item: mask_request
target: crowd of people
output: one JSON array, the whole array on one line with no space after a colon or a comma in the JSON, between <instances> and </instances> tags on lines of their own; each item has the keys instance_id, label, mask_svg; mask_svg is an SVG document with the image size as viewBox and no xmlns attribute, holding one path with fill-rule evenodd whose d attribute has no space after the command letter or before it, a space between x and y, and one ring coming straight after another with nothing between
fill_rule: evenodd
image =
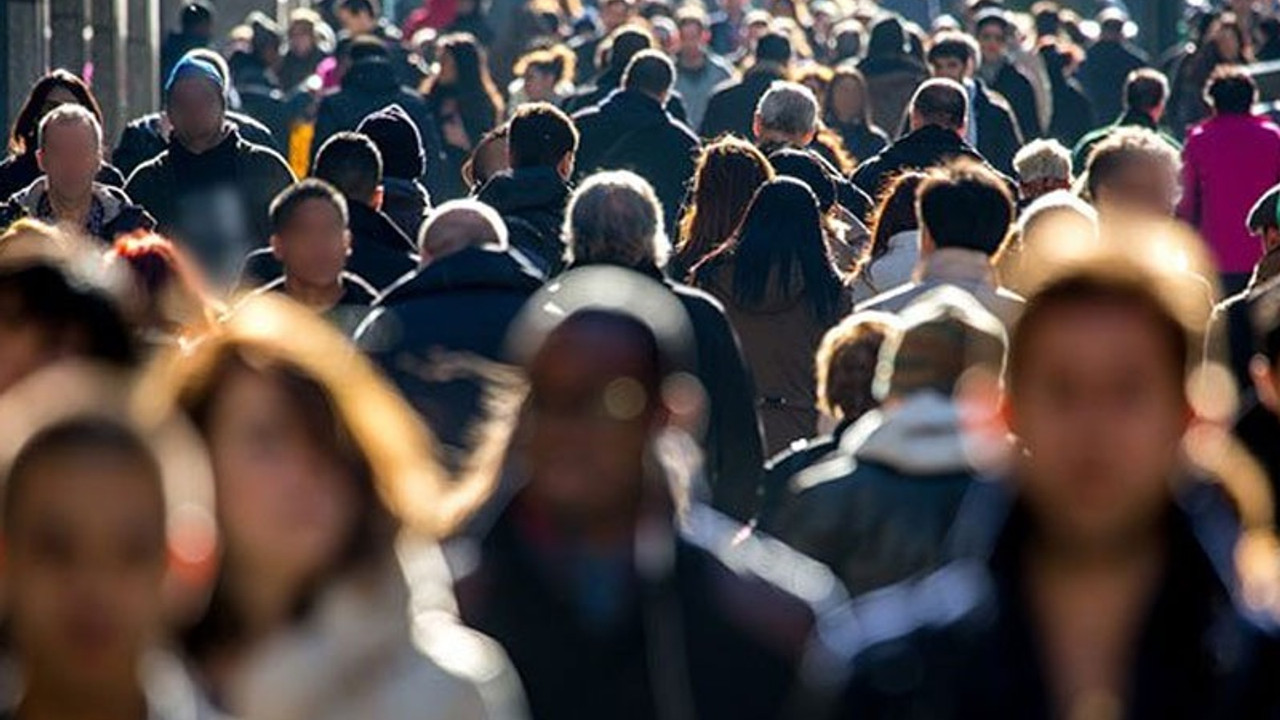
<instances>
[{"instance_id":1,"label":"crowd of people","mask_svg":"<svg viewBox=\"0 0 1280 720\"><path fill-rule=\"evenodd\" d=\"M1047 1L1019 13L997 0L964 0L923 26L869 0L598 0L327 1L277 19L256 11L225 38L213 37L214 5L192 0L161 51L162 108L128 122L111 145L90 82L57 68L29 88L0 173L0 718L439 718L443 719L1264 718L1280 713L1280 203L1280 134L1251 70L1254 60L1280 59L1280 17L1247 0L1188 14L1186 42L1155 59L1141 51L1121 3L1086 17Z\"/></svg>"}]
</instances>

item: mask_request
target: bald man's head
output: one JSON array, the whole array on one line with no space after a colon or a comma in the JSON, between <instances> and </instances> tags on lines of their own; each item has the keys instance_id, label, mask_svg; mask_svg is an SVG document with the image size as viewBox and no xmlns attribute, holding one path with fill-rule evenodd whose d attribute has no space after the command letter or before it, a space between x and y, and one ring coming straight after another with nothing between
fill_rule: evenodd
<instances>
[{"instance_id":1,"label":"bald man's head","mask_svg":"<svg viewBox=\"0 0 1280 720\"><path fill-rule=\"evenodd\" d=\"M504 250L508 247L508 233L505 223L495 210L486 204L473 200L455 200L440 205L423 226L419 236L419 245L423 266L470 247L487 247Z\"/></svg>"}]
</instances>

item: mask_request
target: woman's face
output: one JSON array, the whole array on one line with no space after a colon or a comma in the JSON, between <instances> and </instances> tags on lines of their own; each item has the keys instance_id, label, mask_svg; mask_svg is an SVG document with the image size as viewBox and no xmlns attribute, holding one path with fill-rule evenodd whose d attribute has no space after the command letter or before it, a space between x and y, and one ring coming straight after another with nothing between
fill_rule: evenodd
<instances>
[{"instance_id":1,"label":"woman's face","mask_svg":"<svg viewBox=\"0 0 1280 720\"><path fill-rule=\"evenodd\" d=\"M304 425L304 418L278 378L249 369L236 369L224 380L210 414L208 436L217 481L219 522L225 534L227 553L235 563L248 566L256 573L268 572L295 582L303 582L334 564L356 525L359 504L351 474L337 462L331 448L320 447Z\"/></svg>"},{"instance_id":2,"label":"woman's face","mask_svg":"<svg viewBox=\"0 0 1280 720\"><path fill-rule=\"evenodd\" d=\"M835 80L835 87L831 95L832 108L829 108L840 122L849 122L854 121L861 117L865 100L860 87L852 80Z\"/></svg>"},{"instance_id":3,"label":"woman's face","mask_svg":"<svg viewBox=\"0 0 1280 720\"><path fill-rule=\"evenodd\" d=\"M524 86L527 97L531 101L550 101L554 95L554 88L556 81L555 76L535 68L531 67L524 73Z\"/></svg>"},{"instance_id":4,"label":"woman's face","mask_svg":"<svg viewBox=\"0 0 1280 720\"><path fill-rule=\"evenodd\" d=\"M297 22L289 27L288 37L289 51L293 54L300 56L309 55L315 47L314 36L314 28L308 22Z\"/></svg>"},{"instance_id":5,"label":"woman's face","mask_svg":"<svg viewBox=\"0 0 1280 720\"><path fill-rule=\"evenodd\" d=\"M447 50L443 50L440 54L439 59L439 81L447 86L456 83L458 79L458 72L456 60L454 58L451 51Z\"/></svg>"}]
</instances>

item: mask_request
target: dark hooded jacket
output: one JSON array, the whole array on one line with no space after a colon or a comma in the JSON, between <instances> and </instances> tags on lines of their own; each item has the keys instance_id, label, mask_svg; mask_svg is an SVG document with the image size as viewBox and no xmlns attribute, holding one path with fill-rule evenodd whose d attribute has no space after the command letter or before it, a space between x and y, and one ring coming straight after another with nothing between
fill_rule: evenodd
<instances>
[{"instance_id":1,"label":"dark hooded jacket","mask_svg":"<svg viewBox=\"0 0 1280 720\"><path fill-rule=\"evenodd\" d=\"M727 133L732 133L743 139L753 140L752 123L756 107L760 99L774 81L785 79L783 67L772 63L760 63L748 70L740 80L730 80L723 83L715 90L709 99L699 132L702 137L711 139Z\"/></svg>"},{"instance_id":2,"label":"dark hooded jacket","mask_svg":"<svg viewBox=\"0 0 1280 720\"><path fill-rule=\"evenodd\" d=\"M158 112L142 116L127 124L112 155L112 160L116 168L127 177L141 164L157 156L168 148L168 142L162 132L162 114ZM268 128L256 119L238 112L227 111L226 120L235 127L245 141L280 152L285 149Z\"/></svg>"},{"instance_id":3,"label":"dark hooded jacket","mask_svg":"<svg viewBox=\"0 0 1280 720\"><path fill-rule=\"evenodd\" d=\"M268 212L270 204L279 192L296 180L293 173L282 157L273 150L244 141L233 127L220 144L201 154L193 154L175 140L162 154L138 167L129 178L124 191L155 218L160 232L184 244L208 274L218 282L230 280L239 262L251 249L267 245L270 235Z\"/></svg>"},{"instance_id":4,"label":"dark hooded jacket","mask_svg":"<svg viewBox=\"0 0 1280 720\"><path fill-rule=\"evenodd\" d=\"M897 128L917 87L929 77L929 71L923 62L906 51L907 43L906 30L900 18L888 16L871 26L866 56L857 64L867 80L869 97L875 99L872 104L873 124L883 128Z\"/></svg>"},{"instance_id":5,"label":"dark hooded jacket","mask_svg":"<svg viewBox=\"0 0 1280 720\"><path fill-rule=\"evenodd\" d=\"M87 231L103 243L111 244L118 236L138 231L155 229L155 220L139 205L135 205L121 189L95 183L93 189L93 198ZM25 217L52 222L52 210L48 201L46 178L42 177L23 190L12 195L7 203L0 204L0 229L6 228L14 222Z\"/></svg>"},{"instance_id":6,"label":"dark hooded jacket","mask_svg":"<svg viewBox=\"0 0 1280 720\"><path fill-rule=\"evenodd\" d=\"M1097 42L1088 49L1086 59L1077 73L1084 90L1089 97L1098 117L1104 120L1119 116L1123 110L1125 86L1129 74L1148 65L1148 58L1140 49L1126 42L1104 39Z\"/></svg>"},{"instance_id":7,"label":"dark hooded jacket","mask_svg":"<svg viewBox=\"0 0 1280 720\"><path fill-rule=\"evenodd\" d=\"M972 95L972 114L978 131L977 150L995 169L1006 175L1014 174L1013 160L1025 141L1015 115L1008 102L1002 96L993 92L980 82L975 80L978 89Z\"/></svg>"},{"instance_id":8,"label":"dark hooded jacket","mask_svg":"<svg viewBox=\"0 0 1280 720\"><path fill-rule=\"evenodd\" d=\"M352 234L351 253L347 260L346 269L380 292L414 270L419 265L413 244L403 232L383 213L359 202L348 199L348 228ZM245 259L240 271L238 285L243 289L254 288L279 278L284 270L269 248L263 248L250 253Z\"/></svg>"},{"instance_id":9,"label":"dark hooded jacket","mask_svg":"<svg viewBox=\"0 0 1280 720\"><path fill-rule=\"evenodd\" d=\"M503 171L491 178L478 192L477 199L495 209L503 218L507 226L510 245L518 250L546 276L554 276L563 269L564 245L561 235L570 188L555 168L542 166Z\"/></svg>"},{"instance_id":10,"label":"dark hooded jacket","mask_svg":"<svg viewBox=\"0 0 1280 720\"><path fill-rule=\"evenodd\" d=\"M652 98L637 91L623 91L613 95L603 104L575 115L574 120L581 134L576 166L579 177L585 177L600 169L630 169L650 182L663 206L666 227L673 228L686 194L686 187L695 172L695 155L699 147L698 137L686 126L672 117Z\"/></svg>"},{"instance_id":11,"label":"dark hooded jacket","mask_svg":"<svg viewBox=\"0 0 1280 720\"><path fill-rule=\"evenodd\" d=\"M439 171L442 145L439 132L426 103L420 95L401 86L393 64L379 58L367 58L354 63L344 76L339 90L322 98L317 114L311 154L313 159L322 144L336 132L356 129L365 117L392 104L398 104L413 121L419 132L427 160L426 167L428 174Z\"/></svg>"},{"instance_id":12,"label":"dark hooded jacket","mask_svg":"<svg viewBox=\"0 0 1280 720\"><path fill-rule=\"evenodd\" d=\"M533 720L648 720L665 717L773 720L781 717L803 688L803 670L816 615L840 606L840 594L823 568L774 542L751 538L732 541L740 526L699 505L691 507L682 521L651 510L643 520L646 546L665 559L659 564L644 562L644 553L588 554L563 536L521 495L517 495L479 544L478 563L455 587L463 621L500 642L521 677Z\"/></svg>"},{"instance_id":13,"label":"dark hooded jacket","mask_svg":"<svg viewBox=\"0 0 1280 720\"><path fill-rule=\"evenodd\" d=\"M502 379L491 372L495 366L513 372L507 365L505 342L508 328L527 300L544 282L537 270L512 253L480 248L469 248L430 263L387 290L375 303L374 311L356 334L357 344L372 357L427 422L450 453L459 453L468 447L476 421L482 417L485 388Z\"/></svg>"},{"instance_id":14,"label":"dark hooded jacket","mask_svg":"<svg viewBox=\"0 0 1280 720\"><path fill-rule=\"evenodd\" d=\"M961 559L920 581L896 586L855 605L843 649L852 650L853 680L845 697L844 716L952 719L990 717L1048 718L1057 716L1025 589L1025 559L1034 531L1031 515L997 483L981 483L966 501L955 526L968 531L952 544ZM1117 716L1129 718L1273 718L1280 707L1280 688L1273 679L1280 673L1280 646L1272 619L1245 605L1233 553L1241 534L1234 512L1218 487L1193 480L1168 507L1164 521L1167 562L1135 637L1126 670L1129 683Z\"/></svg>"}]
</instances>

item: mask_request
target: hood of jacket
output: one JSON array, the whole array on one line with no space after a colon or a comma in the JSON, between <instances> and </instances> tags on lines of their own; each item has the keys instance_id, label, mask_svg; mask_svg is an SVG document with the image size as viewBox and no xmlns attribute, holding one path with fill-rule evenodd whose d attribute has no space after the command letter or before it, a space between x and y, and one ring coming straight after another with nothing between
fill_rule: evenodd
<instances>
[{"instance_id":1,"label":"hood of jacket","mask_svg":"<svg viewBox=\"0 0 1280 720\"><path fill-rule=\"evenodd\" d=\"M532 294L544 283L542 275L527 261L513 253L485 248L468 248L434 261L405 278L387 290L374 305L385 307L427 298L435 294L464 291L503 291Z\"/></svg>"},{"instance_id":2,"label":"hood of jacket","mask_svg":"<svg viewBox=\"0 0 1280 720\"><path fill-rule=\"evenodd\" d=\"M374 58L363 60L352 65L343 77L340 89L373 95L379 95L393 93L399 89L399 80L394 67L389 62Z\"/></svg>"},{"instance_id":3,"label":"hood of jacket","mask_svg":"<svg viewBox=\"0 0 1280 720\"><path fill-rule=\"evenodd\" d=\"M942 158L958 157L962 155L981 160L980 154L970 145L953 131L934 125L927 125L901 138L886 150L882 156L891 165L904 164L902 165L919 164L924 158L931 164Z\"/></svg>"},{"instance_id":4,"label":"hood of jacket","mask_svg":"<svg viewBox=\"0 0 1280 720\"><path fill-rule=\"evenodd\" d=\"M553 208L557 214L563 211L571 189L555 169L550 167L531 167L504 171L494 176L482 187L477 196L478 200L492 207L501 214L515 214L525 211Z\"/></svg>"},{"instance_id":5,"label":"hood of jacket","mask_svg":"<svg viewBox=\"0 0 1280 720\"><path fill-rule=\"evenodd\" d=\"M955 403L934 391L923 391L914 394L890 408L871 411L846 431L840 438L840 449L857 460L881 464L905 475L939 475L966 471L972 468L969 449L961 429L960 413Z\"/></svg>"},{"instance_id":6,"label":"hood of jacket","mask_svg":"<svg viewBox=\"0 0 1280 720\"><path fill-rule=\"evenodd\" d=\"M122 190L94 181L92 189L93 198L104 208L103 223L107 226L121 216L125 211L137 208ZM13 196L11 201L19 205L28 216L36 216L39 205L48 192L47 177L42 175L30 185Z\"/></svg>"},{"instance_id":7,"label":"hood of jacket","mask_svg":"<svg viewBox=\"0 0 1280 720\"><path fill-rule=\"evenodd\" d=\"M348 201L349 225L353 238L353 251L358 251L360 245L372 242L387 249L410 254L416 251L414 244L404 232L384 213L360 202Z\"/></svg>"}]
</instances>

